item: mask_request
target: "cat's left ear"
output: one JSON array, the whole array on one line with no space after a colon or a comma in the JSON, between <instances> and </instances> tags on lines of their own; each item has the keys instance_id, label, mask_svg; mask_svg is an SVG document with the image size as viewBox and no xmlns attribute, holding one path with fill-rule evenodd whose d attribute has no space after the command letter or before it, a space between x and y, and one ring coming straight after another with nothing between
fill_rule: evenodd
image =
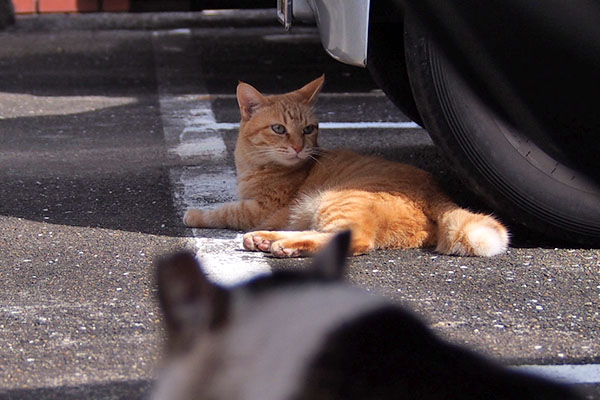
<instances>
[{"instance_id":1,"label":"cat's left ear","mask_svg":"<svg viewBox=\"0 0 600 400\"><path fill-rule=\"evenodd\" d=\"M229 291L209 281L201 269L194 255L189 252L179 252L159 259L155 264L159 300L166 324L167 336L167 344L170 351L176 353L184 351L189 348L198 334L217 329L223 324L227 316L229 300Z\"/></svg>"},{"instance_id":2,"label":"cat's left ear","mask_svg":"<svg viewBox=\"0 0 600 400\"><path fill-rule=\"evenodd\" d=\"M351 237L351 231L347 230L335 234L328 244L323 247L313 258L311 268L312 273L320 278L333 281L342 280L345 270L347 258L349 252Z\"/></svg>"},{"instance_id":3,"label":"cat's left ear","mask_svg":"<svg viewBox=\"0 0 600 400\"><path fill-rule=\"evenodd\" d=\"M325 75L323 74L318 78L310 82L300 89L299 89L294 92L300 94L302 98L302 102L312 106L316 103L318 95L322 89L325 79Z\"/></svg>"}]
</instances>

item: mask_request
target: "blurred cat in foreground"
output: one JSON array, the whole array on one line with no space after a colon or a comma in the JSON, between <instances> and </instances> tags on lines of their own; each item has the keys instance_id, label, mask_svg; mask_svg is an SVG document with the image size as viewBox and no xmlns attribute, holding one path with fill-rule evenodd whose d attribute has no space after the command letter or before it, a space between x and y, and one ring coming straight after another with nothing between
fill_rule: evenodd
<instances>
[{"instance_id":1,"label":"blurred cat in foreground","mask_svg":"<svg viewBox=\"0 0 600 400\"><path fill-rule=\"evenodd\" d=\"M330 243L317 254L308 270L301 272L280 271L268 276L262 276L233 288L224 288L209 281L192 254L179 253L157 261L157 275L160 305L164 314L167 335L165 363L153 395L152 400L233 399L255 400L318 399L423 399L549 399L563 400L580 398L566 387L538 378L508 370L465 349L440 340L412 314L387 300L341 282L351 233L345 232L336 235Z\"/></svg>"}]
</instances>

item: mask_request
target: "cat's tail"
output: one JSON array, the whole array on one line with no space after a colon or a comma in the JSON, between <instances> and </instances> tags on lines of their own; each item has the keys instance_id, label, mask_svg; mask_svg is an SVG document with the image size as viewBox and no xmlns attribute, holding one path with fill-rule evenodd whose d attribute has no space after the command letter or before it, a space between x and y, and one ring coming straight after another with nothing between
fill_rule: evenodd
<instances>
[{"instance_id":1,"label":"cat's tail","mask_svg":"<svg viewBox=\"0 0 600 400\"><path fill-rule=\"evenodd\" d=\"M437 222L438 226L436 251L445 254L480 256L492 256L500 254L506 251L509 241L509 233L506 227L491 215L476 213L461 208L449 200L445 200L432 207L432 216Z\"/></svg>"}]
</instances>

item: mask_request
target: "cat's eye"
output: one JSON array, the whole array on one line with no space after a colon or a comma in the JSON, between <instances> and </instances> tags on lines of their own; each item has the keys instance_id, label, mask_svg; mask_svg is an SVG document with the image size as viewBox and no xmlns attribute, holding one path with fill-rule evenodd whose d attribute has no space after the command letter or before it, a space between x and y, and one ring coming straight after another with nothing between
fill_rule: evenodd
<instances>
[{"instance_id":1,"label":"cat's eye","mask_svg":"<svg viewBox=\"0 0 600 400\"><path fill-rule=\"evenodd\" d=\"M316 130L316 126L314 125L307 125L303 130L303 134L307 135L312 133Z\"/></svg>"},{"instance_id":2,"label":"cat's eye","mask_svg":"<svg viewBox=\"0 0 600 400\"><path fill-rule=\"evenodd\" d=\"M282 134L286 133L286 129L283 125L279 124L275 124L271 125L271 127L272 131L278 134Z\"/></svg>"}]
</instances>

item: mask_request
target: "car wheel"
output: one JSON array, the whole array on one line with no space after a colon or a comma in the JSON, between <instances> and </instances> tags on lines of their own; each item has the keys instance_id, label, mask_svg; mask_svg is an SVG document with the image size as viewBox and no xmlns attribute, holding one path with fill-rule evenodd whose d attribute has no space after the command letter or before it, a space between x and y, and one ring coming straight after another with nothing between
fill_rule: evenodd
<instances>
[{"instance_id":1,"label":"car wheel","mask_svg":"<svg viewBox=\"0 0 600 400\"><path fill-rule=\"evenodd\" d=\"M368 58L367 67L374 81L401 111L414 122L422 125L421 119L412 95L406 70L403 41L393 41L388 39L396 35L398 31L402 31L403 27L402 23L371 23L369 27L369 33Z\"/></svg>"},{"instance_id":2,"label":"car wheel","mask_svg":"<svg viewBox=\"0 0 600 400\"><path fill-rule=\"evenodd\" d=\"M539 143L501 117L482 100L456 70L436 45L430 35L412 19L406 18L404 34L405 55L409 80L418 110L426 128L458 176L474 193L484 200L502 216L538 232L563 239L589 245L600 245L600 187L581 172L568 167L558 159L543 150Z\"/></svg>"}]
</instances>

